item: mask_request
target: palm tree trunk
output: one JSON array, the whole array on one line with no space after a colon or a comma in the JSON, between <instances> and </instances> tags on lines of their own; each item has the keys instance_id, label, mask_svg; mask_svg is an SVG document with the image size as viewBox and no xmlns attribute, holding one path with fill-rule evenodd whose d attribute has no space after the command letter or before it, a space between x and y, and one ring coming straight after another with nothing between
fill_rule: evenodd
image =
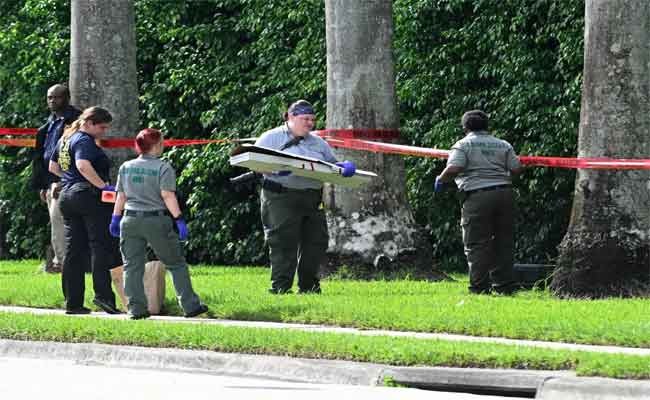
<instances>
[{"instance_id":1,"label":"palm tree trunk","mask_svg":"<svg viewBox=\"0 0 650 400\"><path fill-rule=\"evenodd\" d=\"M352 128L399 129L399 117L396 103L394 66L392 46L393 24L391 0L326 0L327 67L327 128ZM330 236L330 260L350 266L374 264L376 268L382 269L409 266L424 270L432 270L432 254L431 249L415 222L406 198L404 161L400 156L379 154L350 150L336 150L339 160L350 159L357 163L358 168L376 172L379 176L370 186L353 190L340 187L328 187L325 194Z\"/></svg>"},{"instance_id":2,"label":"palm tree trunk","mask_svg":"<svg viewBox=\"0 0 650 400\"><path fill-rule=\"evenodd\" d=\"M646 0L587 0L585 26L585 59L579 144L579 157L648 158L650 153L650 3ZM649 250L650 216L650 171L620 171L578 170L572 214L568 231L560 246L558 266L550 287L561 296L593 297L646 294L650 278Z\"/></svg>"},{"instance_id":3,"label":"palm tree trunk","mask_svg":"<svg viewBox=\"0 0 650 400\"><path fill-rule=\"evenodd\" d=\"M109 136L125 136L134 137L138 127L138 94L136 60L136 46L134 5L132 0L72 0L71 9L71 44L70 67L70 88L72 96L72 103L82 108L93 106L100 106L109 110L114 119ZM132 152L128 149L115 149L110 152L114 167L118 167Z\"/></svg>"}]
</instances>

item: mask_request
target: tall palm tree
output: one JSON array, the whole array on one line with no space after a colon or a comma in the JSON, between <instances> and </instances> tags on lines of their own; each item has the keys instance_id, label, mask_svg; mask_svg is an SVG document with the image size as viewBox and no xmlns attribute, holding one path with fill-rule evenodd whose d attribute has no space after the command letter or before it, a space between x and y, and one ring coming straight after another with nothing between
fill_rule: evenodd
<instances>
[{"instance_id":1,"label":"tall palm tree","mask_svg":"<svg viewBox=\"0 0 650 400\"><path fill-rule=\"evenodd\" d=\"M356 128L399 129L399 117L396 103L394 63L392 45L393 27L392 0L326 0L327 79L327 128ZM430 246L420 233L406 198L404 162L400 156L338 149L337 158L354 160L359 168L376 172L378 176L370 186L353 190L340 187L328 187L325 192L330 236L330 254L341 262L351 265L374 263L376 267L396 266L386 260L400 260L404 264L430 270L432 263Z\"/></svg>"},{"instance_id":2,"label":"tall palm tree","mask_svg":"<svg viewBox=\"0 0 650 400\"><path fill-rule=\"evenodd\" d=\"M82 108L93 106L102 106L110 111L114 119L109 136L133 136L138 128L138 93L136 59L136 46L134 5L132 0L72 0L71 7L70 87L72 98L72 103ZM111 156L116 167L128 156L129 150L111 150Z\"/></svg>"},{"instance_id":3,"label":"tall palm tree","mask_svg":"<svg viewBox=\"0 0 650 400\"><path fill-rule=\"evenodd\" d=\"M579 135L579 157L650 158L650 21L650 3L646 0L586 0L584 77ZM647 292L650 276L649 242L650 226L650 171L621 171L579 170L576 179L574 203L569 228L560 246L557 269L550 287L563 296L594 297L643 294Z\"/></svg>"}]
</instances>

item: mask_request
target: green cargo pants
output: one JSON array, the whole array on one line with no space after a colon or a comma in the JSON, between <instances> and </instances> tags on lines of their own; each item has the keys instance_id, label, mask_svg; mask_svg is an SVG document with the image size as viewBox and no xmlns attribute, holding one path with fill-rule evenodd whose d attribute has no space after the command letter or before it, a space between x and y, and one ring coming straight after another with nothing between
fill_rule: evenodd
<instances>
[{"instance_id":1,"label":"green cargo pants","mask_svg":"<svg viewBox=\"0 0 650 400\"><path fill-rule=\"evenodd\" d=\"M469 268L470 282L469 291L476 293L488 293L491 288L497 292L508 293L514 289L513 274L514 228L514 204L512 188L503 188L494 190L471 193L462 203L461 220L464 248Z\"/></svg>"},{"instance_id":2,"label":"green cargo pants","mask_svg":"<svg viewBox=\"0 0 650 400\"><path fill-rule=\"evenodd\" d=\"M261 195L261 215L266 240L269 246L269 253L271 269L272 292L282 293L291 289L296 269L298 274L298 285L300 292L320 292L319 267L324 261L329 239L327 229L325 214L321 208L322 194L320 190L289 190L279 193L262 188Z\"/></svg>"},{"instance_id":3,"label":"green cargo pants","mask_svg":"<svg viewBox=\"0 0 650 400\"><path fill-rule=\"evenodd\" d=\"M151 245L154 252L170 273L179 303L186 314L197 310L201 305L199 298L193 290L188 269L177 233L173 229L173 220L168 216L124 216L120 225L121 229L120 246L124 263L124 276L125 294L128 300L129 312L134 315L144 315L147 311L147 302L143 282L147 242Z\"/></svg>"}]
</instances>

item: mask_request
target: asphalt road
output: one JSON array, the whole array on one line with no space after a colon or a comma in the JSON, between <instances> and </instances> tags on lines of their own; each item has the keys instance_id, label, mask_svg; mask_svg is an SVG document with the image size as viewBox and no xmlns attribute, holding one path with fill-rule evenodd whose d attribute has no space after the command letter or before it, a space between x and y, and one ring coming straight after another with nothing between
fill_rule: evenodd
<instances>
[{"instance_id":1,"label":"asphalt road","mask_svg":"<svg viewBox=\"0 0 650 400\"><path fill-rule=\"evenodd\" d=\"M379 400L383 399L472 400L505 400L499 397L425 391L414 389L340 385L306 384L272 380L222 376L192 372L109 367L97 365L82 365L72 361L18 358L0 358L0 394L3 399L94 400L139 399L172 400L233 399L240 400L249 399L316 400L320 399L335 400L350 399L359 400L368 399Z\"/></svg>"}]
</instances>

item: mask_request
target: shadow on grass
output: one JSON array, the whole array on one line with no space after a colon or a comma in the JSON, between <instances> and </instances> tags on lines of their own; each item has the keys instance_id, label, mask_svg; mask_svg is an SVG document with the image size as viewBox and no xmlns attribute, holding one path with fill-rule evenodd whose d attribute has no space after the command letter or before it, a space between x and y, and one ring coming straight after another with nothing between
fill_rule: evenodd
<instances>
[{"instance_id":1,"label":"shadow on grass","mask_svg":"<svg viewBox=\"0 0 650 400\"><path fill-rule=\"evenodd\" d=\"M213 319L219 319L251 321L284 322L289 318L302 315L314 305L306 304L288 304L284 303L268 305L250 310L241 309L239 310L232 310L226 314L219 315L219 310L218 306L208 300L210 299L204 299L210 308L206 317ZM172 316L183 316L183 311L174 299L165 299L161 315Z\"/></svg>"},{"instance_id":2,"label":"shadow on grass","mask_svg":"<svg viewBox=\"0 0 650 400\"><path fill-rule=\"evenodd\" d=\"M0 268L0 276L17 276L19 275L23 276L28 275L37 276L41 276L45 278L56 277L60 278L60 273L47 273L43 271L39 268L31 268L24 270L14 268L8 269Z\"/></svg>"},{"instance_id":3,"label":"shadow on grass","mask_svg":"<svg viewBox=\"0 0 650 400\"><path fill-rule=\"evenodd\" d=\"M224 316L227 319L251 321L283 322L292 317L303 315L310 307L309 305L299 304L279 304L275 305L270 305L258 308L254 310L235 310Z\"/></svg>"}]
</instances>

